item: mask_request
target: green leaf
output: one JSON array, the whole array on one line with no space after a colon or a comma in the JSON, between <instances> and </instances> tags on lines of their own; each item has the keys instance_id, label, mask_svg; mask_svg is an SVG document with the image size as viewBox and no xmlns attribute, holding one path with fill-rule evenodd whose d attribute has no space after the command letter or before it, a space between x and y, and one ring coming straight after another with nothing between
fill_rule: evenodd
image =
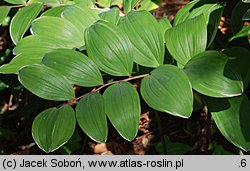
<instances>
[{"instance_id":1,"label":"green leaf","mask_svg":"<svg viewBox=\"0 0 250 171\"><path fill-rule=\"evenodd\" d=\"M243 16L250 8L250 4L248 3L244 3L240 1L239 1L235 7L234 8L232 12L231 19L231 26L233 34L237 34L243 27L244 25L244 21L242 20Z\"/></svg>"},{"instance_id":2,"label":"green leaf","mask_svg":"<svg viewBox=\"0 0 250 171\"><path fill-rule=\"evenodd\" d=\"M94 62L86 56L79 52L73 50L65 49L58 49L46 54L42 61L43 64L49 67L54 69L64 76L73 84L81 86L90 87L91 87L103 84L103 81L102 76L98 68Z\"/></svg>"},{"instance_id":3,"label":"green leaf","mask_svg":"<svg viewBox=\"0 0 250 171\"><path fill-rule=\"evenodd\" d=\"M47 5L51 5L51 4L55 5L59 5L61 0L29 0L28 3L35 3L39 2L43 3L47 3Z\"/></svg>"},{"instance_id":4,"label":"green leaf","mask_svg":"<svg viewBox=\"0 0 250 171\"><path fill-rule=\"evenodd\" d=\"M23 53L18 55L14 57L10 63L2 65L0 68L0 73L7 74L17 74L19 69L23 67L24 66L28 65L39 64L41 61L43 57L43 53L37 53L35 54L31 52L32 53Z\"/></svg>"},{"instance_id":5,"label":"green leaf","mask_svg":"<svg viewBox=\"0 0 250 171\"><path fill-rule=\"evenodd\" d=\"M12 61L8 64L2 65L0 68L0 73L11 74L16 74L20 68L26 65L39 64L46 53L58 48L72 48L72 45L69 43L67 44L64 42L56 40L51 36L52 37L44 37L36 35L31 35L33 36L28 36L18 42L16 46L13 51L17 56L11 60Z\"/></svg>"},{"instance_id":6,"label":"green leaf","mask_svg":"<svg viewBox=\"0 0 250 171\"><path fill-rule=\"evenodd\" d=\"M0 27L2 23L7 16L11 8L7 6L2 6L4 7L0 7Z\"/></svg>"},{"instance_id":7,"label":"green leaf","mask_svg":"<svg viewBox=\"0 0 250 171\"><path fill-rule=\"evenodd\" d=\"M188 20L171 28L166 31L165 38L166 46L170 53L176 60L176 61L182 65L185 65L191 58L200 53L205 51L207 43L207 35L206 18L203 14L194 18Z\"/></svg>"},{"instance_id":8,"label":"green leaf","mask_svg":"<svg viewBox=\"0 0 250 171\"><path fill-rule=\"evenodd\" d=\"M17 13L13 18L10 24L10 35L12 39L12 41L16 44L23 36L30 26L33 20L38 16L41 11L43 7L43 4L37 3L33 3L23 8L19 11Z\"/></svg>"},{"instance_id":9,"label":"green leaf","mask_svg":"<svg viewBox=\"0 0 250 171\"><path fill-rule=\"evenodd\" d=\"M234 40L234 39L242 37L246 37L246 36L250 35L250 25L246 26L244 26L236 35L231 38L230 37L230 41Z\"/></svg>"},{"instance_id":10,"label":"green leaf","mask_svg":"<svg viewBox=\"0 0 250 171\"><path fill-rule=\"evenodd\" d=\"M179 10L176 14L176 16L175 16L173 25L175 26L187 20L190 14L190 12L192 9L200 0L196 0L192 1L187 4Z\"/></svg>"},{"instance_id":11,"label":"green leaf","mask_svg":"<svg viewBox=\"0 0 250 171\"><path fill-rule=\"evenodd\" d=\"M222 145L216 145L216 146L213 153L211 154L214 155L234 155L234 153L232 153L224 149Z\"/></svg>"},{"instance_id":12,"label":"green leaf","mask_svg":"<svg viewBox=\"0 0 250 171\"><path fill-rule=\"evenodd\" d=\"M140 1L141 0L123 0L123 8L125 12L128 12L132 10Z\"/></svg>"},{"instance_id":13,"label":"green leaf","mask_svg":"<svg viewBox=\"0 0 250 171\"><path fill-rule=\"evenodd\" d=\"M249 112L250 114L250 102L247 96L246 95L242 95L242 96L231 98L224 98L220 99L210 98L205 98L205 102L206 102L214 120L216 124L220 131L226 139L236 146L246 151L250 151L250 133L249 135L250 130L249 123L250 117Z\"/></svg>"},{"instance_id":14,"label":"green leaf","mask_svg":"<svg viewBox=\"0 0 250 171\"><path fill-rule=\"evenodd\" d=\"M246 3L250 3L250 0L242 0L242 2Z\"/></svg>"},{"instance_id":15,"label":"green leaf","mask_svg":"<svg viewBox=\"0 0 250 171\"><path fill-rule=\"evenodd\" d=\"M182 155L192 150L192 147L186 144L182 143L175 142L175 143L170 140L169 137L165 136L164 135L165 143L166 143L165 146L167 150L167 154L170 155ZM156 150L163 155L164 155L163 144L160 142L154 144Z\"/></svg>"},{"instance_id":16,"label":"green leaf","mask_svg":"<svg viewBox=\"0 0 250 171\"><path fill-rule=\"evenodd\" d=\"M18 74L18 78L22 85L34 94L40 97L48 100L63 101L72 99L75 97L73 87L65 77L63 76L58 72L51 68L47 67L43 65L32 65L30 66L26 66L20 69Z\"/></svg>"},{"instance_id":17,"label":"green leaf","mask_svg":"<svg viewBox=\"0 0 250 171\"><path fill-rule=\"evenodd\" d=\"M114 6L119 4L122 5L123 1L124 0L111 0L111 6Z\"/></svg>"},{"instance_id":18,"label":"green leaf","mask_svg":"<svg viewBox=\"0 0 250 171\"><path fill-rule=\"evenodd\" d=\"M112 0L97 0L97 1L101 7L110 7L111 3Z\"/></svg>"},{"instance_id":19,"label":"green leaf","mask_svg":"<svg viewBox=\"0 0 250 171\"><path fill-rule=\"evenodd\" d=\"M4 1L9 3L12 4L25 4L27 0L4 0Z\"/></svg>"},{"instance_id":20,"label":"green leaf","mask_svg":"<svg viewBox=\"0 0 250 171\"><path fill-rule=\"evenodd\" d=\"M219 9L223 9L224 4L222 3L217 3L216 4L217 0L195 0L193 1L192 1L186 5L178 11L174 20L174 26L175 26L187 20L198 16L202 14L204 14L207 18L207 23L209 20L209 15L213 12Z\"/></svg>"},{"instance_id":21,"label":"green leaf","mask_svg":"<svg viewBox=\"0 0 250 171\"><path fill-rule=\"evenodd\" d=\"M193 97L191 85L187 77L183 71L175 66L166 64L161 66L157 68L151 72L150 76L145 77L142 81L141 88L141 93L143 98L150 107L156 110L168 113L177 116L181 117L186 118L190 117L192 112L193 106Z\"/></svg>"},{"instance_id":22,"label":"green leaf","mask_svg":"<svg viewBox=\"0 0 250 171\"><path fill-rule=\"evenodd\" d=\"M85 43L84 42L84 33L85 29L100 19L98 15L91 9L87 6L86 5L81 7L78 5L73 5L68 7L63 11L62 16L64 18L71 22L78 30L78 36L81 37L81 41L83 41L82 47Z\"/></svg>"},{"instance_id":23,"label":"green leaf","mask_svg":"<svg viewBox=\"0 0 250 171\"><path fill-rule=\"evenodd\" d=\"M209 47L213 42L217 33L220 22L224 9L225 8L221 5L219 6L217 7L219 8L215 8L215 10L211 12L208 22L207 31L208 31L207 35L208 33L208 40L207 47Z\"/></svg>"},{"instance_id":24,"label":"green leaf","mask_svg":"<svg viewBox=\"0 0 250 171\"><path fill-rule=\"evenodd\" d=\"M230 65L228 63L228 57L224 54L220 52L216 51L207 51L202 53L201 53L196 56L189 61L185 66L184 70L188 76L191 82L193 88L200 93L208 96L215 97L231 97L241 95L243 91L243 84L240 72Z\"/></svg>"},{"instance_id":25,"label":"green leaf","mask_svg":"<svg viewBox=\"0 0 250 171\"><path fill-rule=\"evenodd\" d=\"M105 20L114 24L117 25L119 21L120 17L120 12L119 8L115 7L116 8L113 8L107 11L100 13L99 15L102 20Z\"/></svg>"},{"instance_id":26,"label":"green leaf","mask_svg":"<svg viewBox=\"0 0 250 171\"><path fill-rule=\"evenodd\" d=\"M162 26L163 32L163 37L165 34L166 30L167 30L171 28L172 28L172 26L169 20L167 19L169 18L164 17L163 18L159 20L160 25Z\"/></svg>"},{"instance_id":27,"label":"green leaf","mask_svg":"<svg viewBox=\"0 0 250 171\"><path fill-rule=\"evenodd\" d=\"M246 90L250 82L250 67L249 69L250 57L249 59L250 54L249 50L246 49L241 47L232 47L224 50L223 53L224 53L229 56L232 60L229 61L229 63L235 67L240 71L241 75L242 79L243 77L244 89Z\"/></svg>"},{"instance_id":28,"label":"green leaf","mask_svg":"<svg viewBox=\"0 0 250 171\"><path fill-rule=\"evenodd\" d=\"M178 12L176 15L174 22L174 26L179 24L187 20L203 14L206 16L207 23L208 39L208 44L206 45L210 46L214 39L218 30L219 23L221 18L224 7L224 3L218 3L217 0L195 0L186 5L180 10Z\"/></svg>"},{"instance_id":29,"label":"green leaf","mask_svg":"<svg viewBox=\"0 0 250 171\"><path fill-rule=\"evenodd\" d=\"M74 132L76 123L74 110L68 105L65 105L58 109L56 108L51 108L47 109L40 113L38 115L33 122L32 127L32 135L37 145L44 151L48 153L56 150L66 143L72 136Z\"/></svg>"},{"instance_id":30,"label":"green leaf","mask_svg":"<svg viewBox=\"0 0 250 171\"><path fill-rule=\"evenodd\" d=\"M153 0L143 0L140 4L139 10L143 10L150 11L157 9L159 6L155 3L151 1Z\"/></svg>"},{"instance_id":31,"label":"green leaf","mask_svg":"<svg viewBox=\"0 0 250 171\"><path fill-rule=\"evenodd\" d=\"M95 0L74 0L75 4L77 4L86 7L84 6L94 7Z\"/></svg>"},{"instance_id":32,"label":"green leaf","mask_svg":"<svg viewBox=\"0 0 250 171\"><path fill-rule=\"evenodd\" d=\"M163 64L165 48L164 47L164 39L162 33L162 29L160 25L156 20L149 12L145 11L130 11L126 16L121 19L120 20L119 25L128 36L133 46L134 50L134 61L140 65L148 67L153 67L153 68L157 67L162 64Z\"/></svg>"},{"instance_id":33,"label":"green leaf","mask_svg":"<svg viewBox=\"0 0 250 171\"><path fill-rule=\"evenodd\" d=\"M8 88L8 84L7 86L3 81L0 80L0 91L5 90L3 89Z\"/></svg>"},{"instance_id":34,"label":"green leaf","mask_svg":"<svg viewBox=\"0 0 250 171\"><path fill-rule=\"evenodd\" d=\"M130 83L126 82L120 82L122 83L115 84L107 88L104 93L103 98L104 96L105 110L107 115L109 119L115 128L121 136L125 139L129 141L131 141L136 137L138 129L139 129L139 124L141 111L140 104L140 99L138 94L135 88Z\"/></svg>"},{"instance_id":35,"label":"green leaf","mask_svg":"<svg viewBox=\"0 0 250 171\"><path fill-rule=\"evenodd\" d=\"M131 44L127 36L122 30L112 23L101 20L94 24L90 27L86 29L85 34L85 39L87 52L89 56L98 66L101 70L111 75L118 76L127 76L132 73L133 61L133 49Z\"/></svg>"},{"instance_id":36,"label":"green leaf","mask_svg":"<svg viewBox=\"0 0 250 171\"><path fill-rule=\"evenodd\" d=\"M243 15L243 20L250 20L250 9L246 10L248 11Z\"/></svg>"},{"instance_id":37,"label":"green leaf","mask_svg":"<svg viewBox=\"0 0 250 171\"><path fill-rule=\"evenodd\" d=\"M63 12L66 7L67 6L55 6L57 7L53 7L45 11L41 16L48 16L61 17L62 12Z\"/></svg>"},{"instance_id":38,"label":"green leaf","mask_svg":"<svg viewBox=\"0 0 250 171\"><path fill-rule=\"evenodd\" d=\"M103 97L98 93L90 93L79 101L76 107L76 115L77 121L82 130L93 140L95 141L104 143L107 139L108 129L106 116Z\"/></svg>"},{"instance_id":39,"label":"green leaf","mask_svg":"<svg viewBox=\"0 0 250 171\"><path fill-rule=\"evenodd\" d=\"M44 37L49 37L49 39L55 39L56 42L60 41L66 43L64 44L69 45L73 48L78 48L84 45L84 38L80 31L69 21L68 20L57 17L48 16L44 16L35 20L32 24L31 31L33 35L38 35Z\"/></svg>"},{"instance_id":40,"label":"green leaf","mask_svg":"<svg viewBox=\"0 0 250 171\"><path fill-rule=\"evenodd\" d=\"M13 51L15 55L17 55L21 53L43 53L49 52L54 49L61 48L66 48L70 49L73 47L71 43L69 42L64 42L57 39L54 39L54 36L47 37L38 35L30 35L32 36L28 36L21 40L20 40L16 46Z\"/></svg>"}]
</instances>

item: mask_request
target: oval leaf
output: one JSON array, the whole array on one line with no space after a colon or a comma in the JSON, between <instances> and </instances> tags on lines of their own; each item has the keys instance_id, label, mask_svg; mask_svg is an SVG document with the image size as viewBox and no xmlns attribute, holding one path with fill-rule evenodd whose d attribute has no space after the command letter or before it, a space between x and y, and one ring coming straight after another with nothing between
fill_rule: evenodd
<instances>
[{"instance_id":1,"label":"oval leaf","mask_svg":"<svg viewBox=\"0 0 250 171\"><path fill-rule=\"evenodd\" d=\"M103 7L110 7L111 3L112 0L97 0L100 6Z\"/></svg>"},{"instance_id":2,"label":"oval leaf","mask_svg":"<svg viewBox=\"0 0 250 171\"><path fill-rule=\"evenodd\" d=\"M107 11L100 13L99 15L102 20L105 20L114 24L117 25L119 21L120 17L120 12L119 8L115 7L116 8L113 8Z\"/></svg>"},{"instance_id":3,"label":"oval leaf","mask_svg":"<svg viewBox=\"0 0 250 171\"><path fill-rule=\"evenodd\" d=\"M74 132L76 123L74 110L69 106L65 105L58 109L56 108L51 108L47 109L40 113L38 115L35 119L32 125L32 135L37 145L44 151L48 153L56 150L59 148L69 140L72 136Z\"/></svg>"},{"instance_id":4,"label":"oval leaf","mask_svg":"<svg viewBox=\"0 0 250 171\"><path fill-rule=\"evenodd\" d=\"M186 5L178 11L174 20L174 26L179 24L189 19L193 18L202 14L208 15L207 16L207 22L209 19L209 15L213 12L219 9L222 9L224 5L224 3L217 3L217 0L196 0L192 1ZM220 18L220 15L219 16Z\"/></svg>"},{"instance_id":5,"label":"oval leaf","mask_svg":"<svg viewBox=\"0 0 250 171\"><path fill-rule=\"evenodd\" d=\"M142 81L141 88L141 93L143 98L149 106L156 110L168 113L177 116L181 117L186 118L190 117L192 112L193 106L193 97L191 85L187 77L183 71L176 67L171 65L162 65L152 71L150 76L145 77Z\"/></svg>"},{"instance_id":6,"label":"oval leaf","mask_svg":"<svg viewBox=\"0 0 250 171\"><path fill-rule=\"evenodd\" d=\"M48 37L37 35L30 35L32 36L28 36L21 40L20 40L16 46L13 51L15 55L17 55L21 53L30 53L28 52L36 53L40 52L39 53L43 52L44 54L51 51L55 49L62 48L66 48L70 49L73 47L71 43L69 42L64 42L53 38L53 36Z\"/></svg>"},{"instance_id":7,"label":"oval leaf","mask_svg":"<svg viewBox=\"0 0 250 171\"><path fill-rule=\"evenodd\" d=\"M7 16L10 10L10 7L6 6L2 6L4 7L0 7L0 27L2 23Z\"/></svg>"},{"instance_id":8,"label":"oval leaf","mask_svg":"<svg viewBox=\"0 0 250 171\"><path fill-rule=\"evenodd\" d=\"M165 36L165 38L166 46L170 53L176 60L179 63L184 66L191 58L200 53L204 51L205 51L207 42L207 35L206 18L203 14L194 18L188 20L167 30Z\"/></svg>"},{"instance_id":9,"label":"oval leaf","mask_svg":"<svg viewBox=\"0 0 250 171\"><path fill-rule=\"evenodd\" d=\"M150 11L157 9L159 6L151 0L144 0L142 1L141 1L140 5L139 10L143 10Z\"/></svg>"},{"instance_id":10,"label":"oval leaf","mask_svg":"<svg viewBox=\"0 0 250 171\"><path fill-rule=\"evenodd\" d=\"M210 98L206 97L205 100L216 124L220 131L226 139L236 146L246 151L250 151L250 133L249 135L250 130L249 123L250 117L249 112L250 114L250 102L247 96L246 95L242 95L242 96L231 98L221 98L223 99Z\"/></svg>"},{"instance_id":11,"label":"oval leaf","mask_svg":"<svg viewBox=\"0 0 250 171\"><path fill-rule=\"evenodd\" d=\"M132 46L128 38L125 33L112 23L107 22L102 20L100 20L90 27L85 31L85 39L87 52L90 58L98 65L100 69L107 73L111 75L118 76L127 76L132 73L133 61L133 51Z\"/></svg>"},{"instance_id":12,"label":"oval leaf","mask_svg":"<svg viewBox=\"0 0 250 171\"><path fill-rule=\"evenodd\" d=\"M249 66L250 62L250 57L249 59L250 54L249 50L246 49L241 47L230 47L232 48L227 48L222 52L229 56L227 57L234 58L228 62L230 63L240 71L243 81L244 85L244 89L246 90L250 82L250 70Z\"/></svg>"},{"instance_id":13,"label":"oval leaf","mask_svg":"<svg viewBox=\"0 0 250 171\"><path fill-rule=\"evenodd\" d=\"M58 41L64 42L64 43L72 48L79 48L84 45L84 39L80 31L69 21L68 20L57 17L49 16L44 16L35 20L32 24L31 31L33 35L38 35L42 37L49 37L49 39L55 39L56 43Z\"/></svg>"},{"instance_id":14,"label":"oval leaf","mask_svg":"<svg viewBox=\"0 0 250 171\"><path fill-rule=\"evenodd\" d=\"M141 111L140 104L140 99L138 94L135 88L129 83L125 82L122 82L111 86L106 89L103 96L105 105L105 110L109 119L115 128L121 136L125 139L129 141L131 141L136 137L139 127L140 115Z\"/></svg>"},{"instance_id":15,"label":"oval leaf","mask_svg":"<svg viewBox=\"0 0 250 171\"><path fill-rule=\"evenodd\" d=\"M156 20L149 12L145 11L141 10L143 11L132 11L130 12L124 17L120 20L119 25L128 36L134 48L134 61L139 64L143 66L150 67L157 67L162 64L163 64L165 47L164 49L164 41L162 33L162 29L160 25Z\"/></svg>"},{"instance_id":16,"label":"oval leaf","mask_svg":"<svg viewBox=\"0 0 250 171\"><path fill-rule=\"evenodd\" d=\"M105 112L104 103L103 97L98 93L90 93L79 101L76 107L76 115L77 121L82 130L92 139L95 141L104 143L107 139L108 129L107 125L107 121Z\"/></svg>"},{"instance_id":17,"label":"oval leaf","mask_svg":"<svg viewBox=\"0 0 250 171\"><path fill-rule=\"evenodd\" d=\"M140 1L141 0L123 0L123 8L125 12L128 12L132 10Z\"/></svg>"},{"instance_id":18,"label":"oval leaf","mask_svg":"<svg viewBox=\"0 0 250 171\"><path fill-rule=\"evenodd\" d=\"M38 16L41 11L43 7L43 4L37 3L33 3L23 8L19 11L17 13L13 18L10 24L10 35L12 39L12 41L16 44L23 36L30 26L33 20Z\"/></svg>"},{"instance_id":19,"label":"oval leaf","mask_svg":"<svg viewBox=\"0 0 250 171\"><path fill-rule=\"evenodd\" d=\"M74 98L74 91L72 86L67 79L58 72L51 68L47 67L43 65L33 65L31 66L27 66L20 69L18 74L18 78L22 85L34 94L42 98L49 100L62 101L72 99Z\"/></svg>"},{"instance_id":20,"label":"oval leaf","mask_svg":"<svg viewBox=\"0 0 250 171\"><path fill-rule=\"evenodd\" d=\"M78 30L80 34L79 36L83 39L81 40L84 41L84 33L85 29L91 25L95 22L100 19L96 13L91 9L87 6L85 5L80 7L79 5L73 5L66 8L65 9L62 14L62 17L66 19L72 23L74 24L74 25ZM83 46L85 44L84 42Z\"/></svg>"},{"instance_id":21,"label":"oval leaf","mask_svg":"<svg viewBox=\"0 0 250 171\"><path fill-rule=\"evenodd\" d=\"M246 26L244 26L236 35L231 38L230 37L230 41L234 40L234 39L242 37L246 37L250 35L250 25Z\"/></svg>"},{"instance_id":22,"label":"oval leaf","mask_svg":"<svg viewBox=\"0 0 250 171\"><path fill-rule=\"evenodd\" d=\"M194 0L190 2L184 6L179 10L178 11L176 14L176 16L175 16L173 25L175 26L183 22L188 19L188 18L190 14L190 12L192 9L200 0Z\"/></svg>"},{"instance_id":23,"label":"oval leaf","mask_svg":"<svg viewBox=\"0 0 250 171\"><path fill-rule=\"evenodd\" d=\"M246 3L248 4L241 2L243 1L239 1L233 9L231 19L231 27L233 34L237 34L242 28L244 25L244 21L242 20L244 15L250 8L250 4Z\"/></svg>"},{"instance_id":24,"label":"oval leaf","mask_svg":"<svg viewBox=\"0 0 250 171\"><path fill-rule=\"evenodd\" d=\"M26 65L39 64L46 53L58 48L69 48L73 46L70 44L66 45L65 42L60 41L56 41L56 40L50 37L44 37L36 35L31 35L33 36L28 36L18 42L16 46L13 51L17 56L14 58L12 60L9 64L6 64L0 67L0 73L3 73L16 74L20 68Z\"/></svg>"},{"instance_id":25,"label":"oval leaf","mask_svg":"<svg viewBox=\"0 0 250 171\"><path fill-rule=\"evenodd\" d=\"M0 68L0 73L9 74L17 74L19 69L23 67L24 66L28 65L39 64L41 61L43 57L43 53L35 53L35 54L31 52L32 53L23 53L16 56L12 59L10 63L2 65Z\"/></svg>"},{"instance_id":26,"label":"oval leaf","mask_svg":"<svg viewBox=\"0 0 250 171\"><path fill-rule=\"evenodd\" d=\"M187 74L191 82L193 88L200 93L208 96L217 97L231 97L241 95L243 91L243 84L240 72L230 65L226 63L228 63L228 57L224 54L220 52L216 51L207 51L200 54L195 57L188 62L185 67L184 70Z\"/></svg>"},{"instance_id":27,"label":"oval leaf","mask_svg":"<svg viewBox=\"0 0 250 171\"><path fill-rule=\"evenodd\" d=\"M43 64L54 69L59 72L67 78L71 83L76 85L90 87L99 85L103 84L102 76L98 68L94 62L86 56L79 52L73 50L65 49L59 49L52 52L46 54L42 61Z\"/></svg>"},{"instance_id":28,"label":"oval leaf","mask_svg":"<svg viewBox=\"0 0 250 171\"><path fill-rule=\"evenodd\" d=\"M172 29L172 26L170 22L167 17L165 17L159 20L159 24L161 25L163 32L163 37L165 34L166 30L170 29L171 27Z\"/></svg>"},{"instance_id":29,"label":"oval leaf","mask_svg":"<svg viewBox=\"0 0 250 171\"><path fill-rule=\"evenodd\" d=\"M45 11L41 16L48 16L61 17L62 12L63 12L66 7L67 6L55 6L57 7L53 7Z\"/></svg>"}]
</instances>

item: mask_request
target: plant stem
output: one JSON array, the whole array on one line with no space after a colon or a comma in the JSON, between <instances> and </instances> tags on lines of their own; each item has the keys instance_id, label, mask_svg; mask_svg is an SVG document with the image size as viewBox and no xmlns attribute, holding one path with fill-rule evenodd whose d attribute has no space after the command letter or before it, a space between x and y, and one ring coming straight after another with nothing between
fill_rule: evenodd
<instances>
[{"instance_id":1,"label":"plant stem","mask_svg":"<svg viewBox=\"0 0 250 171\"><path fill-rule=\"evenodd\" d=\"M144 74L142 75L134 76L121 80L111 82L104 84L100 87L96 89L93 89L91 92L98 92L102 89L110 85L115 84L122 82L125 82L137 79L147 77L145 76L149 76L149 74ZM90 93L89 91L89 93L87 93L75 98L68 101L67 104L72 105L76 103L76 102Z\"/></svg>"},{"instance_id":2,"label":"plant stem","mask_svg":"<svg viewBox=\"0 0 250 171\"><path fill-rule=\"evenodd\" d=\"M160 136L163 148L163 155L167 155L167 152L166 143L162 129L162 126L160 117L158 112L154 110L154 114L155 114L158 126L159 132L160 132Z\"/></svg>"}]
</instances>

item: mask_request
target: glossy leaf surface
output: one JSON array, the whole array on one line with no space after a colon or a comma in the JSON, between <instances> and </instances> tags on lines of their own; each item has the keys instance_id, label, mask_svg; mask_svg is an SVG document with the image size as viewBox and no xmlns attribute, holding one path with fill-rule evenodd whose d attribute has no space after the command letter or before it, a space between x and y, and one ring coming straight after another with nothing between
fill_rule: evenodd
<instances>
[{"instance_id":1,"label":"glossy leaf surface","mask_svg":"<svg viewBox=\"0 0 250 171\"><path fill-rule=\"evenodd\" d=\"M135 88L130 83L126 82L120 82L122 83L115 84L107 88L104 93L103 98L104 96L105 110L107 115L109 119L115 128L121 136L125 139L129 141L132 141L135 137L139 128L139 124L141 111L140 104L140 99L138 94Z\"/></svg>"},{"instance_id":2,"label":"glossy leaf surface","mask_svg":"<svg viewBox=\"0 0 250 171\"><path fill-rule=\"evenodd\" d=\"M234 67L228 63L228 57L224 54L220 52L214 51L207 51L197 55L188 62L185 67L184 70L187 74L191 82L193 88L200 93L208 96L217 97L231 97L241 95L243 91L243 84L241 76L239 71Z\"/></svg>"},{"instance_id":3,"label":"glossy leaf surface","mask_svg":"<svg viewBox=\"0 0 250 171\"><path fill-rule=\"evenodd\" d=\"M37 145L44 151L48 153L56 150L66 143L71 137L73 135L75 128L76 121L75 118L75 113L73 109L69 106L65 105L58 109L56 108L49 108L38 114L34 121L32 125L32 135Z\"/></svg>"},{"instance_id":4,"label":"glossy leaf surface","mask_svg":"<svg viewBox=\"0 0 250 171\"><path fill-rule=\"evenodd\" d=\"M4 7L0 7L0 27L2 23L7 16L10 10L10 7L6 6L2 6Z\"/></svg>"},{"instance_id":5,"label":"glossy leaf surface","mask_svg":"<svg viewBox=\"0 0 250 171\"><path fill-rule=\"evenodd\" d=\"M18 74L18 78L22 85L34 94L40 97L48 100L63 101L73 99L75 95L74 94L73 86L71 85L67 79L54 69L47 67L43 65L32 65L30 66L26 66L20 69Z\"/></svg>"},{"instance_id":6,"label":"glossy leaf surface","mask_svg":"<svg viewBox=\"0 0 250 171\"><path fill-rule=\"evenodd\" d=\"M232 48L227 48L222 52L225 53L231 60L228 62L230 63L236 68L240 71L242 79L243 79L244 87L245 91L246 90L250 82L250 70L249 66L250 62L250 54L249 50L246 49L241 47L230 47Z\"/></svg>"},{"instance_id":7,"label":"glossy leaf surface","mask_svg":"<svg viewBox=\"0 0 250 171\"><path fill-rule=\"evenodd\" d=\"M99 14L100 18L103 20L105 20L114 24L117 25L119 21L120 17L120 10L116 7L114 8L113 8L108 11L103 12Z\"/></svg>"},{"instance_id":8,"label":"glossy leaf surface","mask_svg":"<svg viewBox=\"0 0 250 171\"><path fill-rule=\"evenodd\" d=\"M250 151L250 133L249 135L250 130L249 123L250 117L249 112L250 114L250 102L247 96L246 95L242 95L242 96L230 98L214 99L216 98L205 98L207 104L214 120L221 133L223 134L226 139L236 146L246 151Z\"/></svg>"},{"instance_id":9,"label":"glossy leaf surface","mask_svg":"<svg viewBox=\"0 0 250 171\"><path fill-rule=\"evenodd\" d=\"M78 48L84 45L84 39L80 31L69 21L68 20L57 17L48 16L44 16L35 20L32 24L31 31L33 35L38 35L44 37L50 37L47 39L53 39L58 42L59 41L60 41L72 48Z\"/></svg>"},{"instance_id":10,"label":"glossy leaf surface","mask_svg":"<svg viewBox=\"0 0 250 171\"><path fill-rule=\"evenodd\" d=\"M193 97L191 85L187 77L183 71L175 66L171 65L162 65L151 72L149 76L145 77L142 81L141 88L141 93L143 98L149 106L156 110L168 113L177 116L181 117L186 118L190 117L192 112L193 106Z\"/></svg>"},{"instance_id":11,"label":"glossy leaf surface","mask_svg":"<svg viewBox=\"0 0 250 171\"><path fill-rule=\"evenodd\" d=\"M91 25L95 22L100 19L98 15L89 7L85 5L86 6L75 5L71 5L73 6L66 7L62 14L62 17L66 19L72 23L78 30L78 37L82 38L81 39L81 41L84 41L84 33L85 29ZM85 44L84 42L82 46Z\"/></svg>"},{"instance_id":12,"label":"glossy leaf surface","mask_svg":"<svg viewBox=\"0 0 250 171\"><path fill-rule=\"evenodd\" d=\"M230 39L230 41L231 41L237 38L244 37L248 37L246 36L250 35L250 25L246 26L244 26L237 34Z\"/></svg>"},{"instance_id":13,"label":"glossy leaf surface","mask_svg":"<svg viewBox=\"0 0 250 171\"><path fill-rule=\"evenodd\" d=\"M166 46L170 53L176 60L176 61L182 65L185 65L191 58L200 53L205 51L207 43L207 35L206 18L203 14L194 18L188 20L171 28L166 31L165 38Z\"/></svg>"},{"instance_id":14,"label":"glossy leaf surface","mask_svg":"<svg viewBox=\"0 0 250 171\"><path fill-rule=\"evenodd\" d=\"M103 20L100 20L94 24L85 31L85 39L87 52L89 56L98 66L101 70L111 75L118 76L127 76L132 73L133 61L133 51L132 46L128 38L124 32L114 24Z\"/></svg>"},{"instance_id":15,"label":"glossy leaf surface","mask_svg":"<svg viewBox=\"0 0 250 171\"><path fill-rule=\"evenodd\" d=\"M12 39L12 41L16 44L23 36L30 26L32 22L38 15L41 11L43 7L43 4L37 3L33 3L23 8L19 11L17 13L13 18L10 24L10 35Z\"/></svg>"},{"instance_id":16,"label":"glossy leaf surface","mask_svg":"<svg viewBox=\"0 0 250 171\"><path fill-rule=\"evenodd\" d=\"M157 67L162 64L163 64L165 48L164 47L164 41L162 33L162 29L160 25L156 20L149 12L143 10L141 11L132 11L128 13L125 17L121 18L119 25L128 36L133 46L134 52L134 61L140 65L153 68Z\"/></svg>"},{"instance_id":17,"label":"glossy leaf surface","mask_svg":"<svg viewBox=\"0 0 250 171\"><path fill-rule=\"evenodd\" d=\"M102 77L100 72L98 68L94 62L86 56L79 52L73 50L65 49L58 49L46 54L42 61L43 64L49 67L54 69L59 72L67 78L71 83L76 85L90 87L100 85L103 83Z\"/></svg>"},{"instance_id":18,"label":"glossy leaf surface","mask_svg":"<svg viewBox=\"0 0 250 171\"><path fill-rule=\"evenodd\" d=\"M107 139L108 129L106 116L103 97L98 93L90 93L79 101L76 107L76 115L77 121L81 128L89 137L95 141L104 143Z\"/></svg>"},{"instance_id":19,"label":"glossy leaf surface","mask_svg":"<svg viewBox=\"0 0 250 171\"><path fill-rule=\"evenodd\" d=\"M139 4L140 0L123 0L123 7L124 11L128 12L132 10L137 4L138 2Z\"/></svg>"}]
</instances>

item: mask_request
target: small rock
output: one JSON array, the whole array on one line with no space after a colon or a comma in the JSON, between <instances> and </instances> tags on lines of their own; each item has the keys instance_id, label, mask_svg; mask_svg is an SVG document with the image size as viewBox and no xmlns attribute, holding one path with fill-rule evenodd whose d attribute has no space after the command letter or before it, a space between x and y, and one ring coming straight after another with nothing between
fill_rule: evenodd
<instances>
[{"instance_id":1,"label":"small rock","mask_svg":"<svg viewBox=\"0 0 250 171\"><path fill-rule=\"evenodd\" d=\"M101 154L108 151L108 149L105 143L103 143L95 145L94 149L94 153L99 154Z\"/></svg>"}]
</instances>

